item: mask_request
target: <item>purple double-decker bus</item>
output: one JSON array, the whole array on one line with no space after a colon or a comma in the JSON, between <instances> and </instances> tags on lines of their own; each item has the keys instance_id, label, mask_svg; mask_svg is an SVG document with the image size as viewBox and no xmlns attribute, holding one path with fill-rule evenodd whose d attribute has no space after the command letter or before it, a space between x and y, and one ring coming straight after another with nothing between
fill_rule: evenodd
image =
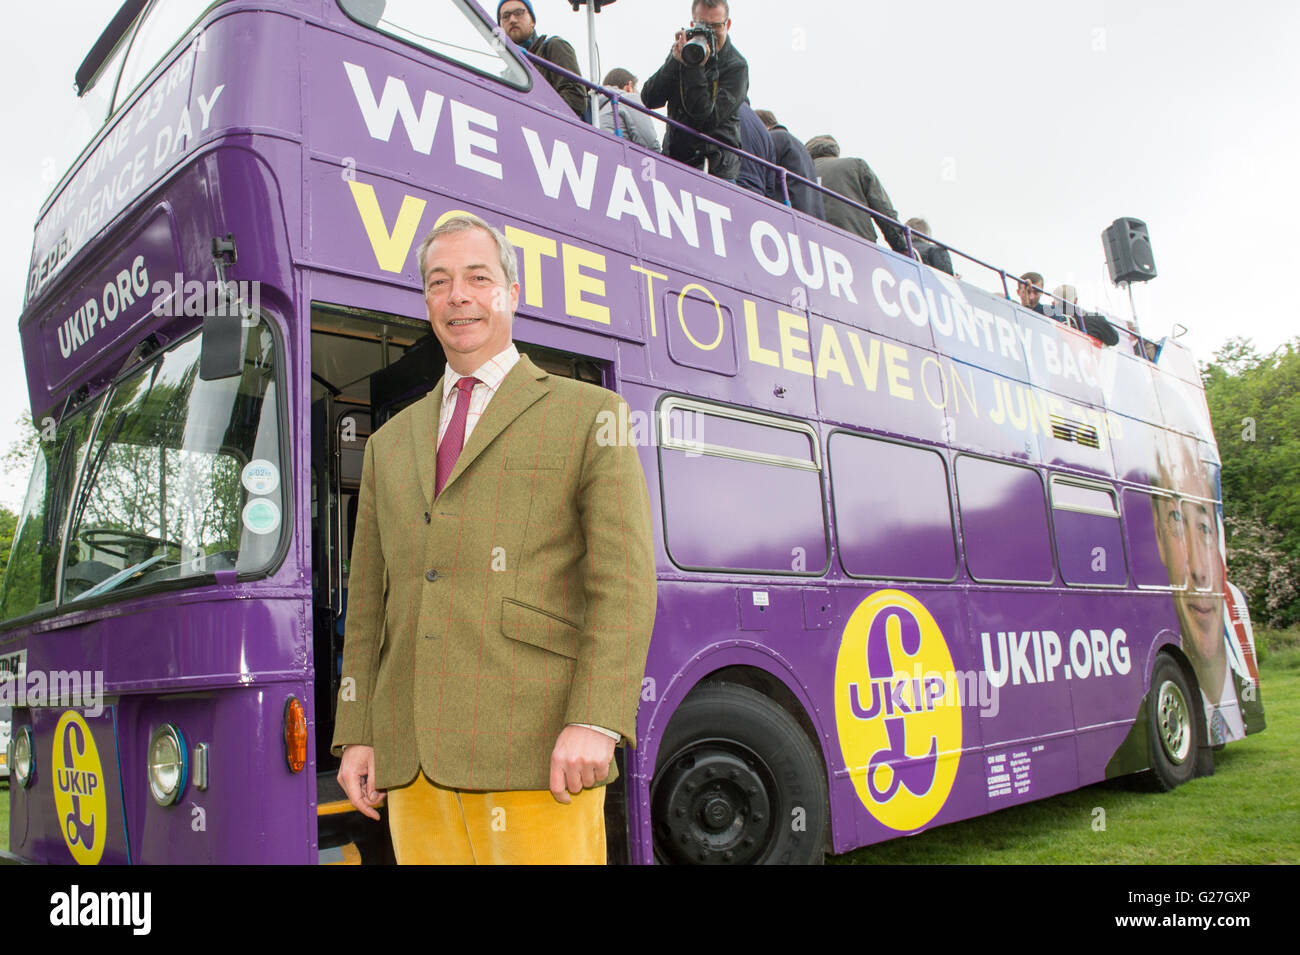
<instances>
[{"instance_id":1,"label":"purple double-decker bus","mask_svg":"<svg viewBox=\"0 0 1300 955\"><path fill-rule=\"evenodd\" d=\"M1245 601L1225 579L1217 452L1196 364L1176 340L1148 341L1117 321L1112 345L1010 299L951 276L585 124L471 0L127 0L76 76L83 99L100 103L105 124L49 198L38 219L20 329L39 449L0 596L0 693L12 707L9 855L35 862L223 863L385 860L388 837L342 798L329 752L348 604L349 554L366 437L438 381L445 360L427 324L414 247L438 220L466 210L503 229L518 250L521 290L515 340L546 371L604 385L627 399L628 419L608 422L609 439L636 442L651 494L660 596L636 731L607 802L612 859L685 863L801 862L1140 771L1165 788L1212 770L1214 748L1265 726Z\"/></svg>"}]
</instances>

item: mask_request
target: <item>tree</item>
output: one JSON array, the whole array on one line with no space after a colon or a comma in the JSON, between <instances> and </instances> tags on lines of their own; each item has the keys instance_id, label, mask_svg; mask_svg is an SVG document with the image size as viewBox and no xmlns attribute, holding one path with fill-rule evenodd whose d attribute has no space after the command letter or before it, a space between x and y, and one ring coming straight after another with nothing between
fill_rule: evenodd
<instances>
[{"instance_id":1,"label":"tree","mask_svg":"<svg viewBox=\"0 0 1300 955\"><path fill-rule=\"evenodd\" d=\"M0 457L0 469L3 473L6 483L25 489L27 481L39 447L39 434L32 424L30 413L24 409L18 419L19 436ZM19 516L0 504L0 587L6 572Z\"/></svg>"},{"instance_id":2,"label":"tree","mask_svg":"<svg viewBox=\"0 0 1300 955\"><path fill-rule=\"evenodd\" d=\"M0 506L0 580L2 580L4 573L7 568L14 535L17 524L17 515L5 508Z\"/></svg>"},{"instance_id":3,"label":"tree","mask_svg":"<svg viewBox=\"0 0 1300 955\"><path fill-rule=\"evenodd\" d=\"M25 479L33 463L41 435L34 426L29 411L24 409L16 421L20 434L0 458L0 468L6 473L6 477L16 476Z\"/></svg>"},{"instance_id":4,"label":"tree","mask_svg":"<svg viewBox=\"0 0 1300 955\"><path fill-rule=\"evenodd\" d=\"M1296 590L1300 567L1300 488L1295 479L1300 473L1300 338L1262 356L1247 338L1233 338L1227 341L1201 370L1222 464L1221 480L1230 578L1245 592L1253 612L1272 626L1286 626L1300 620L1300 591Z\"/></svg>"}]
</instances>

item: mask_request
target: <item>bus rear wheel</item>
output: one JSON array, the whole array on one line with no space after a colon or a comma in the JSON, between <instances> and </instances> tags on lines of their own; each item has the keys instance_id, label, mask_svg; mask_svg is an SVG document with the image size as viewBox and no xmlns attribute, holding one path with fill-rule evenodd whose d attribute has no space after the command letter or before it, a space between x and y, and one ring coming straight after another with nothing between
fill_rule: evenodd
<instances>
[{"instance_id":1,"label":"bus rear wheel","mask_svg":"<svg viewBox=\"0 0 1300 955\"><path fill-rule=\"evenodd\" d=\"M1168 791L1190 780L1196 773L1197 760L1201 744L1198 719L1194 707L1200 696L1194 692L1180 666L1168 655L1160 654L1154 667L1148 701L1148 724L1151 767L1150 778L1158 789Z\"/></svg>"},{"instance_id":2,"label":"bus rear wheel","mask_svg":"<svg viewBox=\"0 0 1300 955\"><path fill-rule=\"evenodd\" d=\"M818 864L822 861L828 822L826 779L822 760L796 721L768 697L744 685L722 682L699 686L677 709L662 742L651 789L655 860L671 864Z\"/></svg>"}]
</instances>

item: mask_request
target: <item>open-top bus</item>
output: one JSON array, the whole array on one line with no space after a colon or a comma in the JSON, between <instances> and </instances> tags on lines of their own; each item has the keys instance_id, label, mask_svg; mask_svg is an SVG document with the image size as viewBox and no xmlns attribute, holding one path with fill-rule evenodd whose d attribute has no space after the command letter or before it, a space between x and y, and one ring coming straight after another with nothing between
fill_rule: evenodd
<instances>
[{"instance_id":1,"label":"open-top bus","mask_svg":"<svg viewBox=\"0 0 1300 955\"><path fill-rule=\"evenodd\" d=\"M386 858L385 834L342 799L329 751L348 601L349 548L366 437L438 380L444 360L426 322L414 246L440 218L467 210L502 228L518 249L522 288L514 337L543 369L618 390L632 411L610 436L636 442L651 493L660 596L634 741L608 803L612 857L638 862L802 862L1142 770L1166 788L1213 768L1213 747L1265 726L1246 606L1224 577L1217 452L1195 363L1175 340L1149 345L1123 326L1114 348L1009 299L981 289L584 124L469 0L127 0L77 75L85 101L99 95L105 124L50 196L38 219L20 331L40 447L0 597L0 688L13 706L9 854L37 862L312 862Z\"/></svg>"}]
</instances>

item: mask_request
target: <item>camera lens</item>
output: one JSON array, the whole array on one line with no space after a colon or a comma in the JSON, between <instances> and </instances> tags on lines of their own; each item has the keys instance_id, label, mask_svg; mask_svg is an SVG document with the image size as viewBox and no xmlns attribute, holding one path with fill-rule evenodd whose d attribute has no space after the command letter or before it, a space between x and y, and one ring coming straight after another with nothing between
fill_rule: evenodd
<instances>
[{"instance_id":1,"label":"camera lens","mask_svg":"<svg viewBox=\"0 0 1300 955\"><path fill-rule=\"evenodd\" d=\"M681 53L682 59L685 64L693 67L698 66L706 60L710 52L710 45L707 37L699 35L698 28L688 32L689 39L684 45Z\"/></svg>"}]
</instances>

